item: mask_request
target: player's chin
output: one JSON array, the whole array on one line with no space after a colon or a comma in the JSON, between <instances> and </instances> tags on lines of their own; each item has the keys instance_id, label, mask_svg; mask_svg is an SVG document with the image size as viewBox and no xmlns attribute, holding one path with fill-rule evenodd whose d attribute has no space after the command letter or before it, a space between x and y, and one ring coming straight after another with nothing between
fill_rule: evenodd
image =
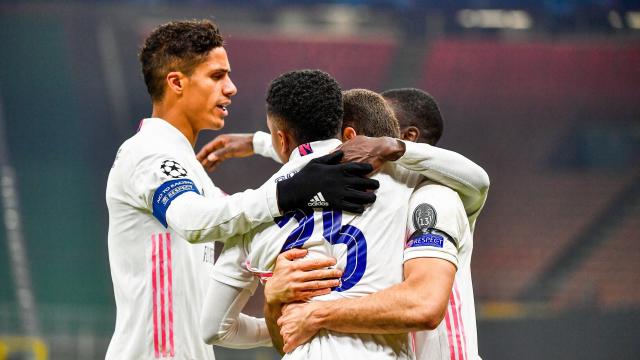
<instances>
[{"instance_id":1,"label":"player's chin","mask_svg":"<svg viewBox=\"0 0 640 360\"><path fill-rule=\"evenodd\" d=\"M216 116L209 120L209 128L213 130L219 130L223 128L225 124L225 121L223 117L220 117Z\"/></svg>"}]
</instances>

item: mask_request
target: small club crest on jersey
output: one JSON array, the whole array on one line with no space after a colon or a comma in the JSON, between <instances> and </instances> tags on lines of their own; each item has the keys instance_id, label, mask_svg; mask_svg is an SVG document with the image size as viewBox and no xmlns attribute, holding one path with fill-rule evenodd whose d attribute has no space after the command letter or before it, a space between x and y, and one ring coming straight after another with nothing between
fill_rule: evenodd
<instances>
[{"instance_id":1,"label":"small club crest on jersey","mask_svg":"<svg viewBox=\"0 0 640 360\"><path fill-rule=\"evenodd\" d=\"M313 150L310 144L308 143L306 143L299 146L298 145L298 150L301 156L309 155L309 154L313 153Z\"/></svg>"},{"instance_id":2,"label":"small club crest on jersey","mask_svg":"<svg viewBox=\"0 0 640 360\"><path fill-rule=\"evenodd\" d=\"M171 160L164 160L161 165L161 169L164 174L172 178L179 178L187 176L187 171L180 164L175 161Z\"/></svg>"},{"instance_id":3,"label":"small club crest on jersey","mask_svg":"<svg viewBox=\"0 0 640 360\"><path fill-rule=\"evenodd\" d=\"M435 210L431 205L426 203L422 203L416 207L413 213L413 223L416 231L420 231L425 234L430 228L434 227L437 221L437 214Z\"/></svg>"}]
</instances>

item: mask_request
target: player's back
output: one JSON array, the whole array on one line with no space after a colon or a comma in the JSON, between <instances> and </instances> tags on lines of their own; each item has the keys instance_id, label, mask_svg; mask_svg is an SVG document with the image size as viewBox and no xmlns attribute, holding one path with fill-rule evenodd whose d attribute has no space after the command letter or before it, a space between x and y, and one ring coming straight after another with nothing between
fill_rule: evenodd
<instances>
[{"instance_id":1,"label":"player's back","mask_svg":"<svg viewBox=\"0 0 640 360\"><path fill-rule=\"evenodd\" d=\"M339 268L344 271L341 285L329 294L315 298L312 301L327 301L342 298L361 297L401 283L405 227L409 199L420 176L388 163L373 177L380 182L380 188L376 191L377 201L361 215L334 211L294 212L286 214L274 224L260 228L248 245L248 268L257 274L268 273L273 269L276 256L281 252L291 248L300 247L309 249L308 257L335 257ZM413 359L407 334L385 335L357 334L345 334L321 331L310 341L286 355L286 359L352 359L357 358L380 359ZM274 179L285 177L306 162L296 156L275 175ZM321 144L312 143L313 148L322 148ZM318 155L325 153L316 150Z\"/></svg>"},{"instance_id":2,"label":"player's back","mask_svg":"<svg viewBox=\"0 0 640 360\"><path fill-rule=\"evenodd\" d=\"M373 177L380 182L380 187L376 193L377 201L363 215L342 214L342 218L335 216L335 212L323 214L324 236L332 246L329 253L337 259L337 266L344 271L341 286L329 294L315 298L313 301L327 301L342 298L351 298L364 296L384 289L402 282L402 256L404 244L400 239L404 237L405 228L403 222L408 210L408 202L413 186L400 182L394 178L403 176L394 172L394 167L388 167ZM406 334L347 334L321 330L312 340L286 355L284 359L413 359L413 354ZM328 229L327 224L333 224Z\"/></svg>"}]
</instances>

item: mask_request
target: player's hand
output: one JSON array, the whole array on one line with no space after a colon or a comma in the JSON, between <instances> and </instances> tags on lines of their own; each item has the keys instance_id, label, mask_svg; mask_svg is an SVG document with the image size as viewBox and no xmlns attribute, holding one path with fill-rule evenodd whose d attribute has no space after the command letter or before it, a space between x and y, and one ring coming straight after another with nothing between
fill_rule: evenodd
<instances>
[{"instance_id":1,"label":"player's hand","mask_svg":"<svg viewBox=\"0 0 640 360\"><path fill-rule=\"evenodd\" d=\"M342 162L350 162L367 163L371 165L375 173L386 161L394 161L400 158L404 153L406 149L404 143L396 139L389 137L379 137L381 138L368 137L359 135L345 142L336 149L344 152Z\"/></svg>"},{"instance_id":2,"label":"player's hand","mask_svg":"<svg viewBox=\"0 0 640 360\"><path fill-rule=\"evenodd\" d=\"M318 315L316 317L316 310L322 306L322 302L311 302L309 303L294 303L285 305L282 309L282 316L278 319L277 323L280 328L280 333L283 339L284 344L283 349L284 353L289 353L297 347L305 343L315 335L321 328Z\"/></svg>"},{"instance_id":3,"label":"player's hand","mask_svg":"<svg viewBox=\"0 0 640 360\"><path fill-rule=\"evenodd\" d=\"M250 156L254 154L253 143L253 134L224 134L218 136L201 148L196 157L207 171L212 171L221 163L225 160L231 158L238 158Z\"/></svg>"},{"instance_id":4,"label":"player's hand","mask_svg":"<svg viewBox=\"0 0 640 360\"><path fill-rule=\"evenodd\" d=\"M277 257L274 271L272 277L265 283L265 301L270 305L278 305L298 301L305 301L313 297L330 293L332 288L340 285L341 270L337 269L327 269L327 267L332 266L336 264L336 260L332 258L320 259L300 259L307 254L307 249L291 249L281 254Z\"/></svg>"},{"instance_id":5,"label":"player's hand","mask_svg":"<svg viewBox=\"0 0 640 360\"><path fill-rule=\"evenodd\" d=\"M380 184L377 180L367 178L366 174L370 173L373 169L371 165L362 163L339 163L343 155L342 151L336 151L332 153L312 160L296 174L290 178L278 182L277 187L278 204L281 211L285 212L298 209L309 210L317 208L342 210L357 213L364 213L364 205L372 203L376 200L375 194L367 190L376 190Z\"/></svg>"}]
</instances>

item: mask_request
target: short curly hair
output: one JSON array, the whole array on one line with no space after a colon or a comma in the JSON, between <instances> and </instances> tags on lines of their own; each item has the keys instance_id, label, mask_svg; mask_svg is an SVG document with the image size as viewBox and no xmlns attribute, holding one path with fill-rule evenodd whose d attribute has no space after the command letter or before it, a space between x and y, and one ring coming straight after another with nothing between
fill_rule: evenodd
<instances>
[{"instance_id":1,"label":"short curly hair","mask_svg":"<svg viewBox=\"0 0 640 360\"><path fill-rule=\"evenodd\" d=\"M348 126L354 128L358 134L373 137L378 137L387 136L396 138L400 136L400 130L398 122L395 117L392 109L382 96L370 90L364 89L351 89L343 92L344 113L343 120L343 129Z\"/></svg>"},{"instance_id":2,"label":"short curly hair","mask_svg":"<svg viewBox=\"0 0 640 360\"><path fill-rule=\"evenodd\" d=\"M147 38L139 54L143 75L147 89L153 101L161 100L164 94L164 81L167 74L172 71L179 71L189 76L197 65L201 63L212 49L224 46L224 41L217 26L209 20L193 20L191 21L175 21L162 25L153 31Z\"/></svg>"},{"instance_id":3,"label":"short curly hair","mask_svg":"<svg viewBox=\"0 0 640 360\"><path fill-rule=\"evenodd\" d=\"M298 144L338 137L342 127L343 105L341 89L337 81L328 74L320 70L296 70L281 75L271 82L267 92L267 111L270 117L291 131Z\"/></svg>"},{"instance_id":4,"label":"short curly hair","mask_svg":"<svg viewBox=\"0 0 640 360\"><path fill-rule=\"evenodd\" d=\"M414 88L402 88L398 89L392 89L380 93L391 106L402 130L409 126L416 126L420 131L420 138L416 141L435 145L443 134L443 118L437 103L435 99L429 94L422 90Z\"/></svg>"}]
</instances>

